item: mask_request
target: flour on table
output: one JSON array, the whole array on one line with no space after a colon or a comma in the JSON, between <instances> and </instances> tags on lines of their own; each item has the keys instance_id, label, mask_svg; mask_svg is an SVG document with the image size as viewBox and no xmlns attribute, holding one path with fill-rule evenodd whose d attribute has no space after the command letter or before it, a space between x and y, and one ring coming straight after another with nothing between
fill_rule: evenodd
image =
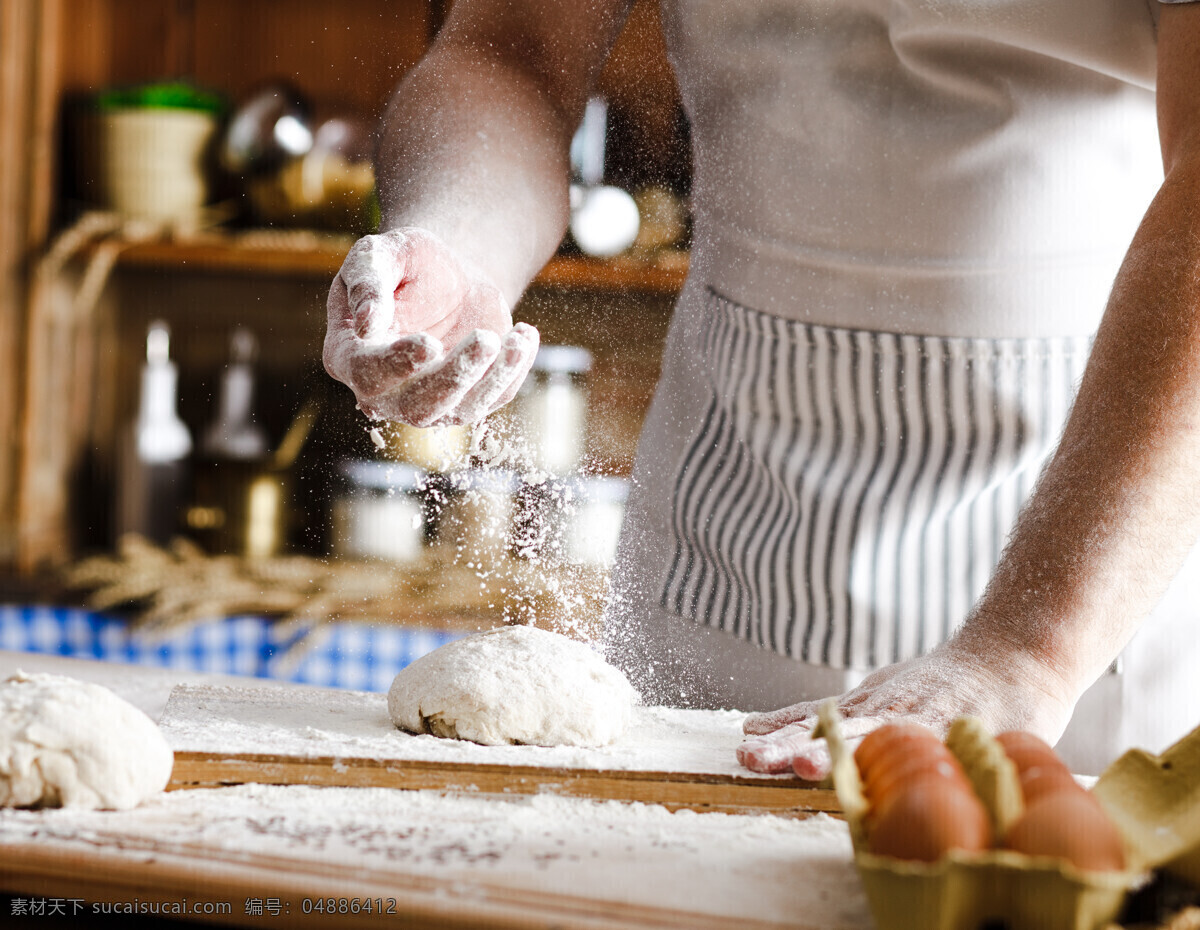
<instances>
[{"instance_id":1,"label":"flour on table","mask_svg":"<svg viewBox=\"0 0 1200 930\"><path fill-rule=\"evenodd\" d=\"M0 684L0 806L53 806L116 809L133 808L165 787L172 771L173 753L151 718L103 686L59 675L18 672Z\"/></svg>"},{"instance_id":2,"label":"flour on table","mask_svg":"<svg viewBox=\"0 0 1200 930\"><path fill-rule=\"evenodd\" d=\"M239 787L169 791L130 812L0 810L0 847L10 851L35 843L42 858L53 853L73 866L98 860L109 869L117 856L142 858L138 889L171 887L183 868L230 886L250 875L255 898L279 893L274 883L305 884L309 896L357 894L401 898L394 926L427 926L407 910L424 897L424 913L443 913L434 926L517 926L513 908L520 907L520 927L594 927L755 928L761 930L869 930L873 927L845 822L821 814L809 818L672 811L660 806L549 795L488 797L376 788L247 785ZM465 909L473 919L452 919ZM61 894L70 897L68 874Z\"/></svg>"},{"instance_id":3,"label":"flour on table","mask_svg":"<svg viewBox=\"0 0 1200 930\"><path fill-rule=\"evenodd\" d=\"M625 677L588 646L551 632L528 626L507 626L449 643L411 663L396 676L388 695L389 716L397 726L410 732L468 740L486 745L523 744L541 746L604 746L616 739L628 728L638 696Z\"/></svg>"},{"instance_id":4,"label":"flour on table","mask_svg":"<svg viewBox=\"0 0 1200 930\"><path fill-rule=\"evenodd\" d=\"M414 735L397 728L389 716L387 694L298 686L278 687L181 684L174 689L158 725L175 753L198 753L219 758L271 754L313 762L318 759L373 760L379 763L417 762L441 765L508 765L604 772L641 772L691 774L758 783L796 782L792 774L767 775L747 771L736 759L736 748L744 741L742 712L635 706L628 730L610 744L600 747L512 745L487 745L423 734Z\"/></svg>"}]
</instances>

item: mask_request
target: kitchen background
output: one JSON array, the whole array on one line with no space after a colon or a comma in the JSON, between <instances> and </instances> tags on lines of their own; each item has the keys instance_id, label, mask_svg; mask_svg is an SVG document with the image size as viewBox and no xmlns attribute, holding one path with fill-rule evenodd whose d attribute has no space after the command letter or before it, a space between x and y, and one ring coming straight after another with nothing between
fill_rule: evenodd
<instances>
[{"instance_id":1,"label":"kitchen background","mask_svg":"<svg viewBox=\"0 0 1200 930\"><path fill-rule=\"evenodd\" d=\"M534 449L512 485L481 487L465 433L429 441L391 428L372 438L347 389L326 377L320 365L325 293L347 249L375 221L368 136L392 89L437 33L449 6L443 2L215 0L10 0L0 16L0 402L0 646L363 686L390 680L397 664L463 630L529 618L592 632L603 596L611 533L654 382L672 302L687 270L687 132L664 51L656 2L639 0L612 55L577 141L575 228L514 313L541 329L543 344L585 351L550 354L500 435L572 444L562 391L586 404L576 451L557 464ZM144 371L155 364L168 373L148 394L170 397L191 441L168 533L119 517L121 495L152 490L161 462L130 462L128 446L145 399ZM221 405L236 421L247 384L258 439L240 450L218 441ZM502 521L501 546L465 552L462 540L496 536ZM401 540L406 528L420 530L416 550ZM579 541L579 526L603 537Z\"/></svg>"}]
</instances>

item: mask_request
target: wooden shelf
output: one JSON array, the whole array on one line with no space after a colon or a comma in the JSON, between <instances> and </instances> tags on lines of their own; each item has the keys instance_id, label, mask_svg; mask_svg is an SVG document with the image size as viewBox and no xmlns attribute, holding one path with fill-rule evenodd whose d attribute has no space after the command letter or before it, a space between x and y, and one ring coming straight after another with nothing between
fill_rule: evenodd
<instances>
[{"instance_id":1,"label":"wooden shelf","mask_svg":"<svg viewBox=\"0 0 1200 930\"><path fill-rule=\"evenodd\" d=\"M651 261L632 257L620 257L604 260L572 256L555 256L540 273L533 283L544 286L628 290L649 293L677 293L682 287L688 271L688 258L685 252L668 252Z\"/></svg>"},{"instance_id":2,"label":"wooden shelf","mask_svg":"<svg viewBox=\"0 0 1200 930\"><path fill-rule=\"evenodd\" d=\"M257 276L268 275L331 278L337 273L353 239L347 236L323 235L298 233L260 234L251 232L243 234L207 233L183 240L164 240L133 245L123 251L118 261L118 267L160 271L167 273L194 271L212 273L230 273Z\"/></svg>"},{"instance_id":3,"label":"wooden shelf","mask_svg":"<svg viewBox=\"0 0 1200 930\"><path fill-rule=\"evenodd\" d=\"M204 233L185 240L149 242L131 246L120 253L119 267L170 273L187 271L252 275L332 278L339 268L354 237L346 235L293 232L248 232L242 233ZM685 252L669 252L652 259L623 256L606 260L575 256L555 256L536 277L535 286L627 290L649 293L676 293L682 286L687 272L688 260Z\"/></svg>"}]
</instances>

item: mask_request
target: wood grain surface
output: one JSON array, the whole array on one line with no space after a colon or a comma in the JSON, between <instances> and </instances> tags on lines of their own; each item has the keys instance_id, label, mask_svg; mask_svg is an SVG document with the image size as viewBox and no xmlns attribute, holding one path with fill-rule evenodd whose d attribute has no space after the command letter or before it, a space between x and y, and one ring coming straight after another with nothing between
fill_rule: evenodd
<instances>
[{"instance_id":1,"label":"wood grain surface","mask_svg":"<svg viewBox=\"0 0 1200 930\"><path fill-rule=\"evenodd\" d=\"M791 777L757 775L736 765L735 750L742 738L739 713L638 707L630 730L610 746L591 749L578 747L492 746L406 734L390 723L383 694L326 689L250 688L184 685L174 689L160 724L176 755L170 790L250 784L369 787L508 795L556 794L569 797L659 804L671 809L806 816L816 812L838 812L835 792Z\"/></svg>"},{"instance_id":2,"label":"wood grain surface","mask_svg":"<svg viewBox=\"0 0 1200 930\"><path fill-rule=\"evenodd\" d=\"M302 758L266 755L177 752L168 790L223 787L251 783L261 784L391 788L411 790L461 791L476 794L556 794L580 798L659 804L672 810L687 809L699 812L764 813L802 817L818 812L839 813L837 798L832 790L793 782L764 782L727 776L647 771L600 771L581 769L400 760L387 761L330 757Z\"/></svg>"},{"instance_id":3,"label":"wood grain surface","mask_svg":"<svg viewBox=\"0 0 1200 930\"><path fill-rule=\"evenodd\" d=\"M740 740L740 714L638 707L638 726L607 748L486 746L401 733L390 724L383 695L283 685L253 686L177 685L160 722L177 755L171 790L130 811L0 810L0 890L22 898L62 899L90 916L97 904L201 907L181 913L185 919L236 926L495 928L778 928L867 930L871 923L843 823L818 813L832 805L832 794L789 778L740 774L729 748Z\"/></svg>"}]
</instances>

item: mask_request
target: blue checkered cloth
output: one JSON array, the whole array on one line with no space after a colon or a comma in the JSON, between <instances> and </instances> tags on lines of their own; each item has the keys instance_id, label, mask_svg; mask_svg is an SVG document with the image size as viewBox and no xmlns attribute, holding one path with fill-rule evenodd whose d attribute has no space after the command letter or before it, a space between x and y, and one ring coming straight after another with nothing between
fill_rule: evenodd
<instances>
[{"instance_id":1,"label":"blue checkered cloth","mask_svg":"<svg viewBox=\"0 0 1200 930\"><path fill-rule=\"evenodd\" d=\"M192 625L170 636L139 636L119 617L73 608L0 605L0 649L138 664L191 671L255 677L363 691L386 691L397 672L415 659L463 634L459 633L347 623L323 625L310 632L287 629L260 617L238 616Z\"/></svg>"}]
</instances>

